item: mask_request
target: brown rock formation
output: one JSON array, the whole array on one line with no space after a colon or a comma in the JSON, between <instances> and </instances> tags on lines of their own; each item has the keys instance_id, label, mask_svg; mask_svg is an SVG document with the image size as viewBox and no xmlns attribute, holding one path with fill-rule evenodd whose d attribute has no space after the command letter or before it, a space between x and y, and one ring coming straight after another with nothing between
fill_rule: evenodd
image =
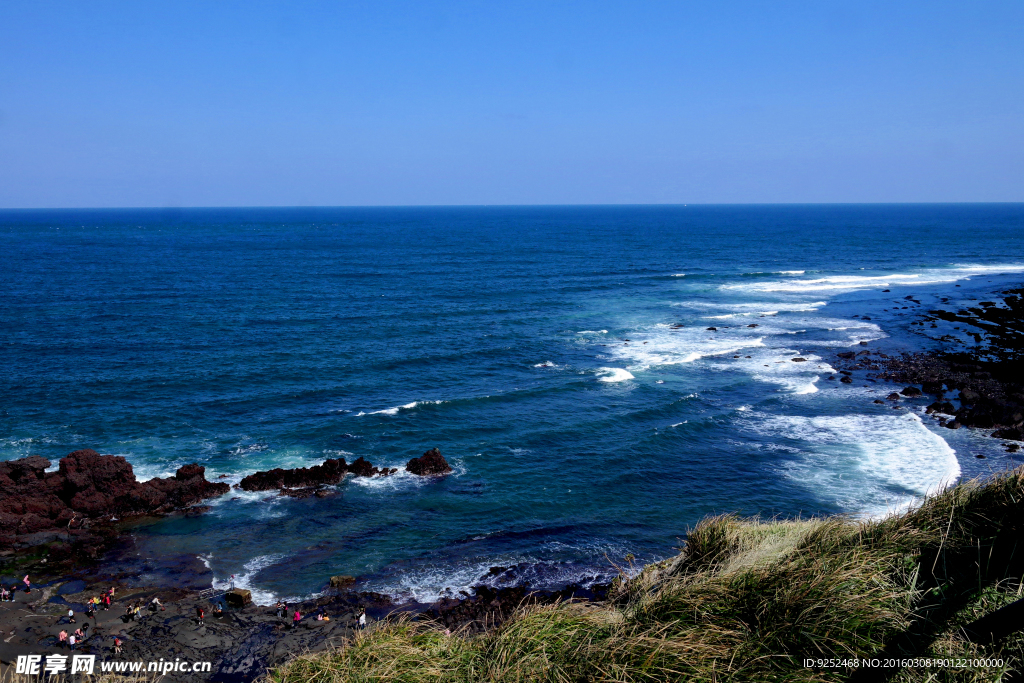
<instances>
[{"instance_id":1,"label":"brown rock formation","mask_svg":"<svg viewBox=\"0 0 1024 683\"><path fill-rule=\"evenodd\" d=\"M87 449L73 452L61 460L58 471L46 473L51 461L38 456L0 463L0 546L31 545L33 540L24 537L41 532L69 532L93 521L150 514L162 514L191 506L205 499L226 493L230 488L226 484L208 482L205 478L205 468L195 464L182 466L173 478L137 482L130 463L120 456L104 455Z\"/></svg>"},{"instance_id":2,"label":"brown rock formation","mask_svg":"<svg viewBox=\"0 0 1024 683\"><path fill-rule=\"evenodd\" d=\"M420 457L411 459L406 465L406 469L413 474L424 476L445 474L451 472L452 470L437 448L433 448Z\"/></svg>"}]
</instances>

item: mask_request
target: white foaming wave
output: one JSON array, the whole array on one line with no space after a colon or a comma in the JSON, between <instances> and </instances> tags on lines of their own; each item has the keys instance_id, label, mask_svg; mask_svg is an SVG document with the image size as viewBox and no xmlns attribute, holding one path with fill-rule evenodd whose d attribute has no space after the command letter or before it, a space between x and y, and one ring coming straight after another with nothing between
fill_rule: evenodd
<instances>
[{"instance_id":1,"label":"white foaming wave","mask_svg":"<svg viewBox=\"0 0 1024 683\"><path fill-rule=\"evenodd\" d=\"M509 554L449 564L418 566L384 577L371 578L360 585L359 589L390 595L397 603L412 600L422 603L432 603L446 597L459 597L459 591L470 592L473 587L483 585L495 588L526 584L540 590L561 588L570 584L588 585L613 578L613 573L586 564L536 558L525 554ZM543 550L561 554L576 547L553 542L544 544ZM625 548L607 547L602 555L620 557L629 551ZM494 575L489 570L495 566L505 567L509 571Z\"/></svg>"},{"instance_id":2,"label":"white foaming wave","mask_svg":"<svg viewBox=\"0 0 1024 683\"><path fill-rule=\"evenodd\" d=\"M468 592L472 586L479 584L489 571L489 567L504 563L515 564L504 559L495 559L492 563L462 564L452 567L436 567L405 571L394 577L385 584L378 585L372 581L365 586L365 590L387 594L399 601L411 600L422 603L433 603L444 597L448 597L461 590Z\"/></svg>"},{"instance_id":3,"label":"white foaming wave","mask_svg":"<svg viewBox=\"0 0 1024 683\"><path fill-rule=\"evenodd\" d=\"M754 431L775 439L782 437L798 441L802 458L783 466L784 473L793 480L808 487L823 503L836 504L850 512L873 517L881 517L904 509L923 497L951 485L962 473L954 451L942 438L928 429L917 415L908 413L897 416L878 416L856 415L814 417L757 415L751 426Z\"/></svg>"},{"instance_id":4,"label":"white foaming wave","mask_svg":"<svg viewBox=\"0 0 1024 683\"><path fill-rule=\"evenodd\" d=\"M269 448L268 444L258 443L245 445L238 445L229 452L232 456L242 456L251 453L263 452Z\"/></svg>"},{"instance_id":5,"label":"white foaming wave","mask_svg":"<svg viewBox=\"0 0 1024 683\"><path fill-rule=\"evenodd\" d=\"M575 334L583 335L584 334L607 334L609 330L599 330L595 331L591 330L585 330L579 331Z\"/></svg>"},{"instance_id":6,"label":"white foaming wave","mask_svg":"<svg viewBox=\"0 0 1024 683\"><path fill-rule=\"evenodd\" d=\"M961 264L957 263L954 267L968 273L968 275L979 275L1024 272L1024 264L1017 263L1015 264L999 264L993 265L971 264Z\"/></svg>"},{"instance_id":7,"label":"white foaming wave","mask_svg":"<svg viewBox=\"0 0 1024 683\"><path fill-rule=\"evenodd\" d=\"M438 404L445 403L445 400L430 400L426 401L415 401L405 404L384 409L366 412L361 411L354 416L358 417L368 415L384 415L393 416L398 414L402 410L409 410L421 405Z\"/></svg>"},{"instance_id":8,"label":"white foaming wave","mask_svg":"<svg viewBox=\"0 0 1024 683\"><path fill-rule=\"evenodd\" d=\"M537 368L546 367L550 368L557 367L553 362L549 361L544 361L546 362L539 363L534 365L533 367Z\"/></svg>"},{"instance_id":9,"label":"white foaming wave","mask_svg":"<svg viewBox=\"0 0 1024 683\"><path fill-rule=\"evenodd\" d=\"M852 327L836 331L850 331L846 339L818 340L803 340L801 343L805 346L832 348L857 346L862 342L868 342L889 337L877 326L865 326L857 328Z\"/></svg>"},{"instance_id":10,"label":"white foaming wave","mask_svg":"<svg viewBox=\"0 0 1024 683\"><path fill-rule=\"evenodd\" d=\"M794 392L795 394L802 395L812 393L816 393L818 390L816 384L820 377L815 376L806 384L802 387L797 388Z\"/></svg>"},{"instance_id":11,"label":"white foaming wave","mask_svg":"<svg viewBox=\"0 0 1024 683\"><path fill-rule=\"evenodd\" d=\"M671 306L688 308L699 310L728 311L737 315L776 315L781 312L812 312L828 304L826 301L804 302L767 302L733 303L697 301L672 302Z\"/></svg>"},{"instance_id":12,"label":"white foaming wave","mask_svg":"<svg viewBox=\"0 0 1024 683\"><path fill-rule=\"evenodd\" d=\"M798 356L796 351L785 349L772 349L766 348L760 353L754 354L752 358L731 359L727 362L716 363L712 367L717 370L728 371L740 369L758 381L777 385L789 393L797 395L811 394L819 391L817 384L821 375L836 372L829 364L823 362L819 356L804 354L804 362L794 362L793 358Z\"/></svg>"},{"instance_id":13,"label":"white foaming wave","mask_svg":"<svg viewBox=\"0 0 1024 683\"><path fill-rule=\"evenodd\" d=\"M949 268L939 268L925 269L916 273L896 273L881 275L840 275L801 280L788 279L769 282L730 284L722 285L719 289L763 293L786 293L837 292L889 287L903 285L925 285L946 283L969 278L975 275L1024 272L1024 265L1016 264L1005 264L992 266L972 265L959 265Z\"/></svg>"},{"instance_id":14,"label":"white foaming wave","mask_svg":"<svg viewBox=\"0 0 1024 683\"><path fill-rule=\"evenodd\" d=\"M787 275L801 275L805 274L806 270L789 270L787 271L779 271L780 274Z\"/></svg>"},{"instance_id":15,"label":"white foaming wave","mask_svg":"<svg viewBox=\"0 0 1024 683\"><path fill-rule=\"evenodd\" d=\"M684 273L677 273L679 274L674 274L670 276L672 277L684 277L687 275Z\"/></svg>"},{"instance_id":16,"label":"white foaming wave","mask_svg":"<svg viewBox=\"0 0 1024 683\"><path fill-rule=\"evenodd\" d=\"M361 477L351 477L347 481L354 485L367 489L379 491L385 491L416 487L429 484L436 479L432 476L421 476L410 473L403 464L396 463L389 465L385 464L380 467L396 467L398 471L393 474L385 476ZM448 462L453 471L445 477L457 477L465 474L466 468L461 462Z\"/></svg>"},{"instance_id":17,"label":"white foaming wave","mask_svg":"<svg viewBox=\"0 0 1024 683\"><path fill-rule=\"evenodd\" d=\"M41 444L48 445L61 442L48 436L36 437L20 437L13 436L0 439L0 461L15 460L33 455L34 446ZM51 460L51 466L45 470L48 472L56 471L59 467L59 459L47 458ZM79 437L79 441L89 441L84 437Z\"/></svg>"},{"instance_id":18,"label":"white foaming wave","mask_svg":"<svg viewBox=\"0 0 1024 683\"><path fill-rule=\"evenodd\" d=\"M651 331L633 335L635 341L630 345L618 345L609 349L610 355L628 361L630 369L643 370L649 367L690 363L702 358L729 354L763 345L763 336L752 336L756 330L742 327L738 333L720 334L695 327L679 329L674 329L664 324L658 324Z\"/></svg>"},{"instance_id":19,"label":"white foaming wave","mask_svg":"<svg viewBox=\"0 0 1024 683\"><path fill-rule=\"evenodd\" d=\"M204 504L214 508L222 506L229 503L240 504L265 503L272 505L280 502L281 498L277 489L265 491L247 491L233 488L228 494L206 501ZM232 485L239 482L232 482L230 478L226 480L219 480ZM239 481L243 478L239 475L236 475Z\"/></svg>"},{"instance_id":20,"label":"white foaming wave","mask_svg":"<svg viewBox=\"0 0 1024 683\"><path fill-rule=\"evenodd\" d=\"M802 339L800 343L805 346L840 347L856 345L863 341L872 341L889 336L874 322L827 318L802 317L788 317L784 320L777 319L759 326L759 331L771 335L803 333L812 330L823 332L841 332L845 334L834 336L830 339Z\"/></svg>"},{"instance_id":21,"label":"white foaming wave","mask_svg":"<svg viewBox=\"0 0 1024 683\"><path fill-rule=\"evenodd\" d=\"M599 381L613 383L634 379L634 375L625 369L621 368L601 367L596 371L599 376Z\"/></svg>"},{"instance_id":22,"label":"white foaming wave","mask_svg":"<svg viewBox=\"0 0 1024 683\"><path fill-rule=\"evenodd\" d=\"M407 404L374 411L357 413L357 416L368 415L374 415L378 414L383 415L396 415L399 411L404 409L406 410L414 408L419 404L415 401Z\"/></svg>"},{"instance_id":23,"label":"white foaming wave","mask_svg":"<svg viewBox=\"0 0 1024 683\"><path fill-rule=\"evenodd\" d=\"M242 573L236 574L233 578L219 579L214 577L211 587L217 590L229 590L232 586L250 591L252 599L255 604L264 606L273 604L280 598L276 594L253 585L253 581L260 571L275 564L286 556L282 554L271 554L254 557L244 564ZM210 554L206 557L200 556L206 566L210 569L210 561L214 555ZM298 598L287 598L287 600L292 601Z\"/></svg>"},{"instance_id":24,"label":"white foaming wave","mask_svg":"<svg viewBox=\"0 0 1024 683\"><path fill-rule=\"evenodd\" d=\"M114 455L118 455L126 458L132 465L133 471L138 482L144 482L156 478L172 478L175 476L177 469L185 463L178 465L163 463L137 463L131 462L132 458L131 454L119 453L114 453Z\"/></svg>"}]
</instances>

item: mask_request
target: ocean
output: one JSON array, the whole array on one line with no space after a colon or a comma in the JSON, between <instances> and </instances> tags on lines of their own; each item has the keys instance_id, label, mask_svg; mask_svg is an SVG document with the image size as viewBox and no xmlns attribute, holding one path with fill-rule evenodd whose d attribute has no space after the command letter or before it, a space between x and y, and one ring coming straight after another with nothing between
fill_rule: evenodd
<instances>
[{"instance_id":1,"label":"ocean","mask_svg":"<svg viewBox=\"0 0 1024 683\"><path fill-rule=\"evenodd\" d=\"M937 346L916 314L938 301L973 301L1024 281L1024 205L884 205L358 208L0 211L0 399L0 460L40 454L54 461L80 447L125 456L141 479L168 475L194 461L231 484L256 470L313 465L336 456L400 469L394 477L345 480L334 497L300 499L237 491L213 502L207 515L151 520L135 529L142 581L152 580L178 557L200 557L210 570L204 581L249 587L259 603L315 596L333 574L357 576L357 587L424 603L478 584L550 587L607 580L623 567L670 556L699 519L717 513L789 517L825 514L881 516L961 477L979 476L1021 463L983 433L943 429L922 413L927 397L898 410L871 402L897 388L880 381L843 385L831 379L838 350L911 351ZM403 471L404 462L437 446L455 471L444 478L420 478Z\"/></svg>"}]
</instances>

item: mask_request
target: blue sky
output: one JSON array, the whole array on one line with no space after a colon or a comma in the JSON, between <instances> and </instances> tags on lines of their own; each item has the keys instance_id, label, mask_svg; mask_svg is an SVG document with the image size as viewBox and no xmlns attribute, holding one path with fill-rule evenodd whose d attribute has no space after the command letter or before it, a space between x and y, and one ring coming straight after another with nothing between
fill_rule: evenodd
<instances>
[{"instance_id":1,"label":"blue sky","mask_svg":"<svg viewBox=\"0 0 1024 683\"><path fill-rule=\"evenodd\" d=\"M817 202L1024 201L1024 2L620 2L473 3L393 2L26 2L0 2L0 207Z\"/></svg>"}]
</instances>

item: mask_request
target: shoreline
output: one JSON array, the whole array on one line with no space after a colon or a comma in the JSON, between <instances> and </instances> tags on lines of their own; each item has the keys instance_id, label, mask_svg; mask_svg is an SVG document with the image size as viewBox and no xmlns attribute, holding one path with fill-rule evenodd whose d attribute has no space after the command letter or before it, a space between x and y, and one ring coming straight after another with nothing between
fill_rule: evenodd
<instances>
[{"instance_id":1,"label":"shoreline","mask_svg":"<svg viewBox=\"0 0 1024 683\"><path fill-rule=\"evenodd\" d=\"M356 636L358 611L365 609L371 625L406 614L415 620L430 620L450 630L470 635L492 630L525 602L548 604L564 601L604 601L611 585L568 586L559 591L531 591L525 584L500 589L478 586L462 598L443 598L434 603L399 602L383 594L330 589L319 597L292 603L304 617L320 609L332 617L329 622L303 619L298 628L290 628L290 618L278 616L272 606L228 607L222 616L207 618L207 625L199 625L193 615L194 608L224 598L222 593L199 589L162 586L131 586L127 576L107 572L102 557L87 557L87 565L62 573L60 561L52 563L28 549L23 551L16 570L53 571L50 581L28 593L18 593L14 602L0 603L0 663L9 664L19 654L60 653L51 641L68 606L82 606L84 600L112 586L118 587L114 608L100 614L81 651L104 657L112 656L114 634L124 635L123 659L158 659L170 656L215 663L210 676L194 676L195 680L250 681L299 652L315 652L347 643ZM971 357L970 351L905 353L891 356L877 348L882 344L862 342L863 349L836 352L836 374L828 380L853 387L853 382L897 382L909 385L899 392L873 402L905 411L928 399L936 399L923 411L939 424L954 430L963 426L1000 434L1008 453L1020 451L1020 430L1021 385L1013 373L1020 359ZM337 474L336 468L305 469L298 475L278 475L271 484L282 484L280 495L317 498L328 494L322 486ZM130 520L112 519L85 529L87 540L112 550L132 537L129 529L147 519L140 514ZM144 615L139 621L122 621L119 616L126 604L159 596L167 611ZM202 514L205 510L198 500L187 506L160 514ZM72 541L74 517L66 530L45 541L51 544ZM176 570L187 578L193 570L186 561ZM365 462L360 467L379 477L382 472ZM181 480L196 481L196 471L187 470ZM940 312L930 311L931 319L944 319ZM7 576L10 562L6 560L0 572ZM282 486L288 476L296 486ZM956 320L964 325L964 316L957 312ZM12 559L11 551L5 551L4 560ZM328 480L316 480L321 472Z\"/></svg>"}]
</instances>

